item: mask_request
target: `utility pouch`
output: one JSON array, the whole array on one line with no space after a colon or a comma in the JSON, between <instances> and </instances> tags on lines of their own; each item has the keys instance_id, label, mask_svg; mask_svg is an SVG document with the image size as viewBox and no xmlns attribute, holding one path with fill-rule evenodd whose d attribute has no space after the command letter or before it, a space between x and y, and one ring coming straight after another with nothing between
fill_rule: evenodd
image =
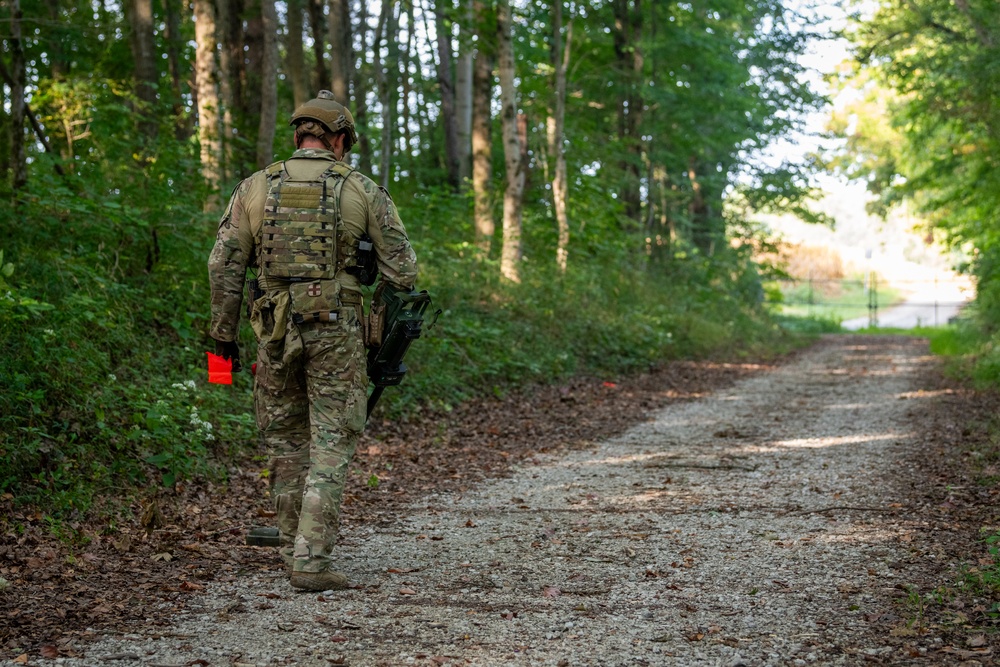
<instances>
[{"instance_id":1,"label":"utility pouch","mask_svg":"<svg viewBox=\"0 0 1000 667\"><path fill-rule=\"evenodd\" d=\"M339 318L340 296L340 285L338 281L330 279L323 279L307 282L295 282L290 285L289 290L291 305L290 310L292 323L301 324L315 322L336 322Z\"/></svg>"},{"instance_id":2,"label":"utility pouch","mask_svg":"<svg viewBox=\"0 0 1000 667\"><path fill-rule=\"evenodd\" d=\"M376 348L381 346L383 338L386 312L386 304L378 300L373 300L370 309L365 329L366 333L366 346L370 348Z\"/></svg>"}]
</instances>

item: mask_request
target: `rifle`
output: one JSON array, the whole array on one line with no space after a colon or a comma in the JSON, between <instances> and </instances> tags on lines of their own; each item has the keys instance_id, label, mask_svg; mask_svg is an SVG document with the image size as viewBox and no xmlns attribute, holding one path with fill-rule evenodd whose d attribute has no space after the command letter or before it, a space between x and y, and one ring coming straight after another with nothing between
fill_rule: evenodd
<instances>
[{"instance_id":1,"label":"rifle","mask_svg":"<svg viewBox=\"0 0 1000 667\"><path fill-rule=\"evenodd\" d=\"M386 387L399 385L408 370L402 360L412 342L421 336L424 313L431 303L429 292L412 290L408 292L386 289L386 283L382 283L375 291L371 308L373 316L369 321L374 322L367 362L368 375L374 389L367 402L367 417L371 414ZM442 311L438 310L429 326L433 326Z\"/></svg>"}]
</instances>

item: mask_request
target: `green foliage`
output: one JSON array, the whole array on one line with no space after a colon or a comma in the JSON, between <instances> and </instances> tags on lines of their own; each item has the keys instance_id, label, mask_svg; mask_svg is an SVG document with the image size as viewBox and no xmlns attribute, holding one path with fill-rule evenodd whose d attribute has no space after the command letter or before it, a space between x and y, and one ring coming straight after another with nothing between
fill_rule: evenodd
<instances>
[{"instance_id":1,"label":"green foliage","mask_svg":"<svg viewBox=\"0 0 1000 667\"><path fill-rule=\"evenodd\" d=\"M836 118L832 129L847 139L847 148L831 165L851 177L864 179L877 199L874 209L882 213L904 201L909 210L920 214L933 235L969 259L963 267L977 276L977 303L982 322L991 332L1000 329L1000 176L995 163L1000 147L1000 107L995 103L1000 93L1000 5L990 0L953 3L942 0L921 0L905 3L881 2L874 13L856 23L852 36L858 57L857 67L846 76L845 83L862 93L856 102Z\"/></svg>"},{"instance_id":2,"label":"green foliage","mask_svg":"<svg viewBox=\"0 0 1000 667\"><path fill-rule=\"evenodd\" d=\"M801 169L757 170L749 156L796 124L785 110L807 108L819 102L796 77L807 28L777 0L618 3L572 2L573 39L571 43L565 139L569 178L570 268L563 274L554 265L557 234L548 182L552 178L546 128L551 101L551 26L542 5L520 5L515 22L520 109L528 120L522 280L518 285L500 282L495 237L491 253L474 246L471 195L444 188L439 92L427 53L401 54L391 35L389 59L413 58L393 130L391 190L418 252L423 286L446 312L407 358L412 371L400 389L390 389L379 409L393 415L449 406L476 394L499 392L580 373L616 376L675 358L749 354L793 343L763 308L762 272L748 257L752 234L722 202L740 174L742 199L759 207L795 209L809 189ZM232 388L206 385L203 367L208 340L209 299L205 266L220 211L202 212L206 195L190 88L193 22L182 15L177 35L156 30L156 102L141 102L120 5L49 4L25 1L25 25L45 24L45 32L24 41L32 109L44 126L53 152L29 141L28 187L11 193L9 173L0 186L0 490L67 514L86 511L102 494L223 474L225 461L257 451L248 374L237 375ZM231 111L236 136L227 136L226 180L246 175L259 122L255 87L239 77L229 83L243 88ZM380 101L368 109L364 122L374 164L382 160ZM0 112L0 165L11 168L9 115ZM363 91L376 75L367 54L357 54ZM495 196L503 180L503 154L496 139L493 152ZM411 14L397 26L419 23L422 5L387 3ZM618 33L615 10L628 12L635 33ZM289 85L280 84L279 118L292 106ZM167 5L154 4L154 25L167 25ZM640 201L624 202L623 182ZM378 76L395 77L402 68L390 66ZM0 6L0 21L12 21L8 6Z\"/></svg>"}]
</instances>

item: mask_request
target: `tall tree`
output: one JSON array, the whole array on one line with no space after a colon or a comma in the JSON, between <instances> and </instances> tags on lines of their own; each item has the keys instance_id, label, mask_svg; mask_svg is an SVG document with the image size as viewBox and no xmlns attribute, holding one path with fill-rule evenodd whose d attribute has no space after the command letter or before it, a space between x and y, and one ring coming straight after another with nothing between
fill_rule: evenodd
<instances>
[{"instance_id":1,"label":"tall tree","mask_svg":"<svg viewBox=\"0 0 1000 667\"><path fill-rule=\"evenodd\" d=\"M306 0L308 4L309 23L313 42L314 60L314 75L312 85L314 92L325 88L329 79L325 63L325 41L324 36L326 23L323 10L325 0Z\"/></svg>"},{"instance_id":2,"label":"tall tree","mask_svg":"<svg viewBox=\"0 0 1000 667\"><path fill-rule=\"evenodd\" d=\"M170 86L172 115L175 123L175 135L178 140L185 140L188 135L188 126L184 118L182 92L182 71L187 69L187 63L182 63L183 37L181 33L181 5L180 0L164 0L165 24L166 30L164 34L165 48L167 57Z\"/></svg>"},{"instance_id":3,"label":"tall tree","mask_svg":"<svg viewBox=\"0 0 1000 667\"><path fill-rule=\"evenodd\" d=\"M287 0L286 55L286 66L285 70L291 80L293 97L293 106L298 107L310 98L308 74L306 69L303 46L303 0Z\"/></svg>"},{"instance_id":4,"label":"tall tree","mask_svg":"<svg viewBox=\"0 0 1000 667\"><path fill-rule=\"evenodd\" d=\"M390 26L386 24L394 24L392 17L394 3L390 0L382 0L382 9L379 13L378 20L378 27L375 31L375 42L372 46L372 54L374 55L375 77L378 83L379 97L382 104L382 128L381 159L379 165L379 180L384 188L389 186L389 161L392 154L392 120L393 116L392 95L387 68L383 67L382 56L382 40ZM390 31L389 41L393 40L394 36Z\"/></svg>"},{"instance_id":5,"label":"tall tree","mask_svg":"<svg viewBox=\"0 0 1000 667\"><path fill-rule=\"evenodd\" d=\"M358 145L355 149L359 156L359 169L365 173L371 173L372 153L368 122L369 112L366 94L370 83L370 66L367 61L368 47L368 35L370 31L366 2L361 2L358 17L360 48L359 53L364 55L360 66L352 69L353 103L353 110L359 138Z\"/></svg>"},{"instance_id":6,"label":"tall tree","mask_svg":"<svg viewBox=\"0 0 1000 667\"><path fill-rule=\"evenodd\" d=\"M477 35L473 82L472 119L472 179L474 198L474 220L476 245L488 256L490 252L495 229L492 207L491 185L492 177L492 113L491 106L493 82L492 68L495 55L496 32L495 17L491 10L483 0L473 0Z\"/></svg>"},{"instance_id":7,"label":"tall tree","mask_svg":"<svg viewBox=\"0 0 1000 667\"><path fill-rule=\"evenodd\" d=\"M525 174L518 129L517 92L515 84L515 66L512 39L512 18L509 0L498 0L497 7L498 45L498 68L501 92L501 115L506 175L506 186L504 194L501 261L500 268L502 277L513 282L520 282L520 273L522 222L522 204Z\"/></svg>"},{"instance_id":8,"label":"tall tree","mask_svg":"<svg viewBox=\"0 0 1000 667\"><path fill-rule=\"evenodd\" d=\"M261 0L261 20L263 35L263 45L261 67L260 119L257 138L256 155L256 164L258 169L262 169L273 161L274 153L273 148L277 115L277 83L278 61L277 35L278 21L274 0Z\"/></svg>"},{"instance_id":9,"label":"tall tree","mask_svg":"<svg viewBox=\"0 0 1000 667\"><path fill-rule=\"evenodd\" d=\"M441 119L443 123L445 143L445 163L449 183L453 189L457 189L459 182L458 121L455 108L455 88L452 76L452 37L451 22L445 11L446 2L449 10L451 3L446 0L437 0L435 5L436 37L438 56L438 80L441 98Z\"/></svg>"},{"instance_id":10,"label":"tall tree","mask_svg":"<svg viewBox=\"0 0 1000 667\"><path fill-rule=\"evenodd\" d=\"M472 152L471 143L473 72L473 58L474 46L472 41L474 16L472 0L459 0L459 14L462 19L459 24L459 55L456 61L455 94L455 109L458 152L459 178L462 183L471 177Z\"/></svg>"},{"instance_id":11,"label":"tall tree","mask_svg":"<svg viewBox=\"0 0 1000 667\"><path fill-rule=\"evenodd\" d=\"M25 145L25 127L26 105L25 97L26 77L26 69L22 35L23 14L20 0L12 0L11 31L10 46L12 54L12 68L10 85L11 93L11 150L13 161L13 173L12 186L15 191L22 189L27 183L27 159Z\"/></svg>"},{"instance_id":12,"label":"tall tree","mask_svg":"<svg viewBox=\"0 0 1000 667\"><path fill-rule=\"evenodd\" d=\"M130 44L133 60L136 97L138 101L139 131L145 140L153 140L157 134L156 111L158 72L156 62L156 53L154 39L153 12L151 0L126 0L124 4L130 29Z\"/></svg>"},{"instance_id":13,"label":"tall tree","mask_svg":"<svg viewBox=\"0 0 1000 667\"><path fill-rule=\"evenodd\" d=\"M216 0L217 15L216 38L220 45L218 50L219 62L219 94L222 111L221 144L221 164L220 175L224 181L232 177L236 172L233 162L233 146L235 122L233 116L236 107L235 101L240 89L233 84L239 85L240 69L234 61L235 57L242 63L242 40L237 40L233 30L235 9L232 4L237 0ZM238 28L242 31L242 23Z\"/></svg>"},{"instance_id":14,"label":"tall tree","mask_svg":"<svg viewBox=\"0 0 1000 667\"><path fill-rule=\"evenodd\" d=\"M348 0L329 0L329 36L331 56L331 91L338 102L346 105L350 104L350 67L352 58L350 20L350 11Z\"/></svg>"},{"instance_id":15,"label":"tall tree","mask_svg":"<svg viewBox=\"0 0 1000 667\"><path fill-rule=\"evenodd\" d=\"M618 135L624 149L621 166L624 178L622 194L626 215L637 220L640 213L640 178L642 143L639 130L643 108L643 101L641 92L643 76L643 60L641 40L642 16L641 0L613 0L614 16L614 42L617 65L616 70L621 88L621 93L618 102Z\"/></svg>"},{"instance_id":16,"label":"tall tree","mask_svg":"<svg viewBox=\"0 0 1000 667\"><path fill-rule=\"evenodd\" d=\"M567 267L569 239L570 235L566 206L567 192L567 173L564 130L565 122L566 74L569 60L572 35L572 21L568 27L564 52L562 42L562 18L563 0L553 0L552 16L553 20L552 61L554 76L554 100L549 137L549 152L555 162L552 182L553 206L557 224L557 240L556 261L560 271L565 272Z\"/></svg>"},{"instance_id":17,"label":"tall tree","mask_svg":"<svg viewBox=\"0 0 1000 667\"><path fill-rule=\"evenodd\" d=\"M201 173L209 190L205 202L205 211L217 210L219 203L218 194L222 186L221 161L221 145L219 133L220 123L216 60L216 36L215 14L212 0L193 0L196 47L195 75L197 98L198 120L198 132L200 149Z\"/></svg>"}]
</instances>

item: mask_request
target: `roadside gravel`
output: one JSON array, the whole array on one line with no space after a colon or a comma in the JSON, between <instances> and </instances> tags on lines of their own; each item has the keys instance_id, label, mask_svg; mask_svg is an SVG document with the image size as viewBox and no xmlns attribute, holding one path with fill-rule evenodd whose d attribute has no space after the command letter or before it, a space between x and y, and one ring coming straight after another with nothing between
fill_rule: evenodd
<instances>
[{"instance_id":1,"label":"roadside gravel","mask_svg":"<svg viewBox=\"0 0 1000 667\"><path fill-rule=\"evenodd\" d=\"M207 583L207 591L165 626L123 635L110 634L87 646L82 657L55 659L61 665L483 665L849 665L919 658L935 648L932 636L904 656L888 637L906 632L907 619L893 615L903 567L925 555L913 553L905 521L919 443L913 421L935 398L919 384L931 363L925 343L904 337L830 337L782 366L695 401L671 405L620 436L589 448L534 459L507 478L485 482L466 493L428 496L390 525L348 527L340 545L342 567L357 587L339 593L297 594L277 572L248 572L230 581Z\"/></svg>"}]
</instances>

